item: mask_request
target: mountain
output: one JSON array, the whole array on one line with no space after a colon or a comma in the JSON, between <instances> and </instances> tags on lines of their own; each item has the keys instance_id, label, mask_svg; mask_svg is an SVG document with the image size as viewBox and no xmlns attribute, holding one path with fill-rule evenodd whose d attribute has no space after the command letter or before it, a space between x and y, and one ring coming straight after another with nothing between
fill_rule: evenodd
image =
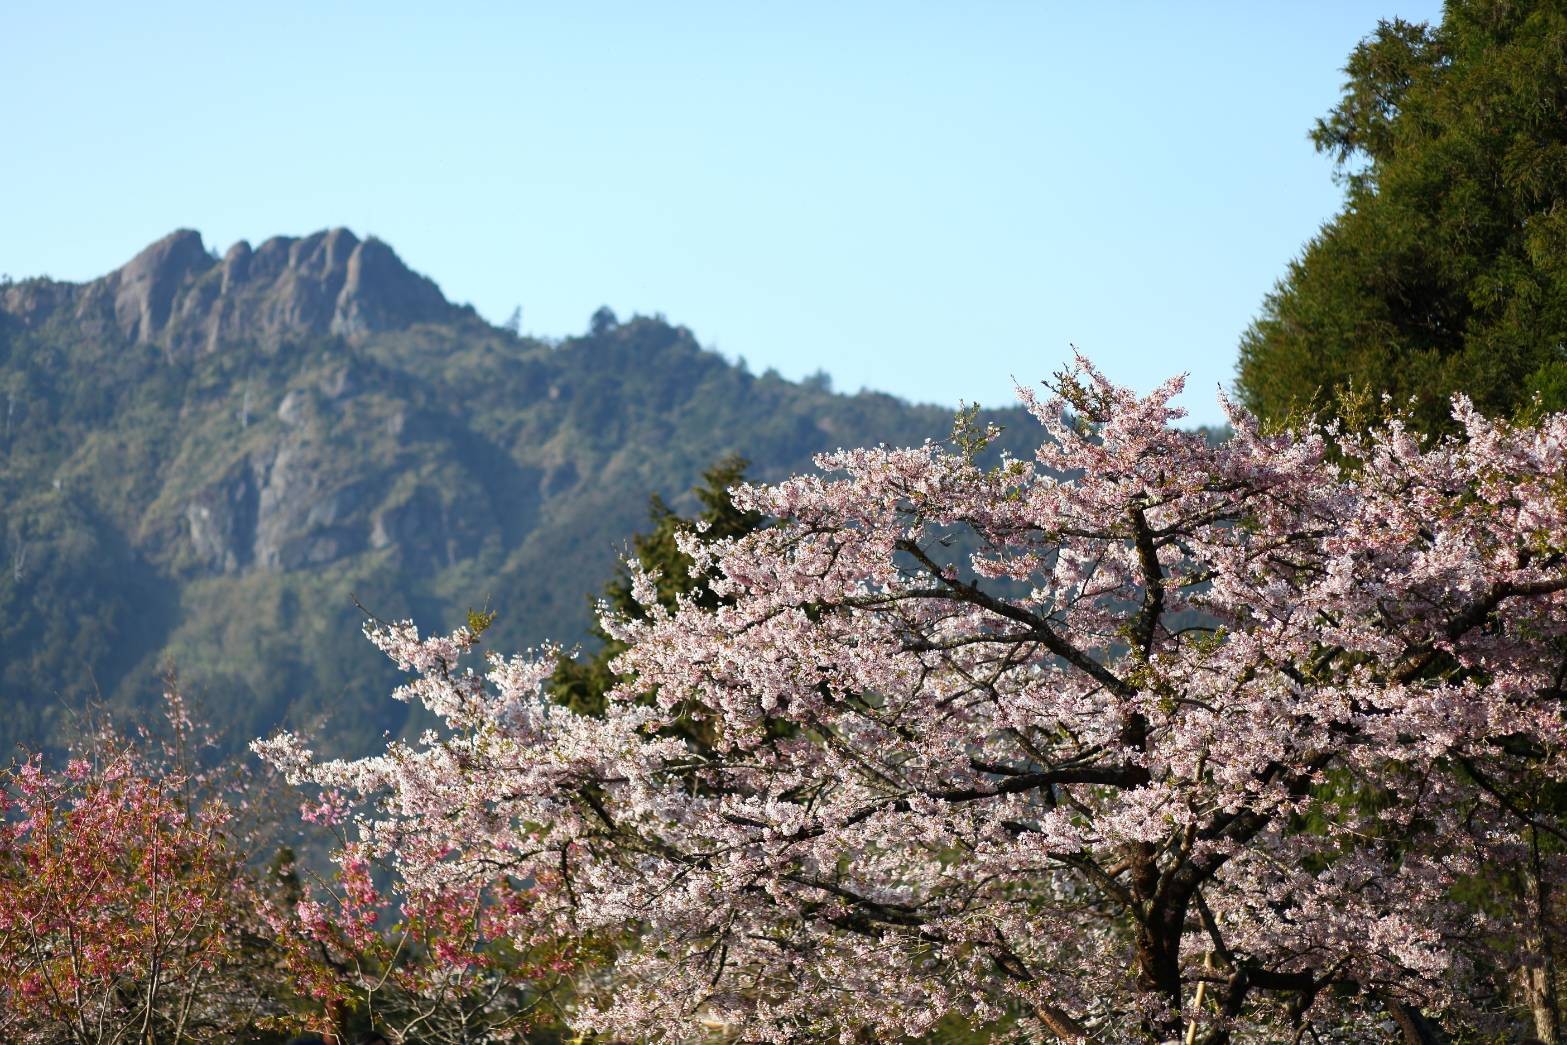
<instances>
[{"instance_id":1,"label":"mountain","mask_svg":"<svg viewBox=\"0 0 1567 1045\"><path fill-rule=\"evenodd\" d=\"M407 267L387 244L339 229L210 253L197 233L182 229L151 245L117 271L80 285L38 278L0 286L0 715L0 744L59 742L85 700L134 709L157 695L161 666L172 663L230 747L285 723L324 729L329 748L353 752L417 723L385 698L397 675L359 634L364 607L385 618L412 616L424 627L451 627L470 605L497 610L492 646L514 650L551 638L571 644L586 636L590 605L655 492L680 509L702 470L727 452L746 454L761 479L808 468L811 454L831 447L945 437L952 409L908 404L883 393L833 394L825 383L753 374L702 348L690 330L653 316L621 322L602 309L585 335L549 343L492 326ZM1025 436L1032 425L1013 412L1000 419Z\"/></svg>"}]
</instances>

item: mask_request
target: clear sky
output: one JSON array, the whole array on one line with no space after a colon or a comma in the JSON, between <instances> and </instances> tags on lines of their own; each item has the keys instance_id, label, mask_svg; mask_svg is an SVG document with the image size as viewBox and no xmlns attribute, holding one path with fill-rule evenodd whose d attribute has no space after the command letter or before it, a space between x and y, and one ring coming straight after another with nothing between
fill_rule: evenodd
<instances>
[{"instance_id":1,"label":"clear sky","mask_svg":"<svg viewBox=\"0 0 1567 1045\"><path fill-rule=\"evenodd\" d=\"M211 248L340 225L385 239L414 267L497 323L521 305L524 330L552 337L581 331L600 303L626 314L661 312L728 356L796 378L823 367L843 391L867 386L922 401L1008 403L1014 379L1032 383L1062 364L1073 342L1117 379L1145 388L1183 369L1193 375L1186 401L1196 421L1216 420L1213 389L1232 380L1237 338L1288 261L1340 203L1328 161L1312 152L1306 131L1336 100L1348 51L1383 18L1439 19L1437 0L1169 3L590 3L110 3L9 0L0 5L0 273L82 280L107 272L174 227L198 228Z\"/></svg>"}]
</instances>

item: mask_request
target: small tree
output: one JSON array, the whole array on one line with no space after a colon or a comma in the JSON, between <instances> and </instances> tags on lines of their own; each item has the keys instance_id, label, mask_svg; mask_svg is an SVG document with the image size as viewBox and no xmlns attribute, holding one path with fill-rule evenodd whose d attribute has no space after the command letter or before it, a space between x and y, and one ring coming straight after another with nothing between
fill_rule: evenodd
<instances>
[{"instance_id":1,"label":"small tree","mask_svg":"<svg viewBox=\"0 0 1567 1045\"><path fill-rule=\"evenodd\" d=\"M571 714L541 698L552 660L491 656L484 675L461 667L475 631L421 639L411 624L370 627L370 638L417 677L398 696L422 701L448 728L367 760L319 764L287 733L258 747L293 777L358 794L361 842L425 891L462 890L496 872L539 885L527 930L622 940L611 969L588 985L574 1022L621 1036L677 1035L701 1020L765 1040L918 1036L949 1012L982 1021L1015 1016L1018 1036L1100 1041L1365 1039L1401 1028L1411 1041L1429 1040L1435 1022L1490 1030L1482 963L1499 943L1554 947L1545 913L1498 908L1479 920L1460 894L1499 875L1534 876L1552 896L1564 869L1552 846L1519 847L1518 837L1561 838L1561 824L1523 796L1567 768L1567 492L1561 481L1567 415L1516 428L1454 405L1464 436L1424 448L1398 421L1360 436L1319 429L1267 437L1240 411L1224 444L1171 429L1178 380L1141 399L1083 365L1059 377L1049 402L1023 395L1046 435L1034 458L981 467L976 445L840 451L817 459L828 474L736 491L735 505L778 522L716 543L680 541L711 594L661 601L656 578L632 569L638 617L604 622L626 649L612 667L626 677L597 718ZM688 718L705 726L699 745L674 728Z\"/></svg>"},{"instance_id":2,"label":"small tree","mask_svg":"<svg viewBox=\"0 0 1567 1045\"><path fill-rule=\"evenodd\" d=\"M177 695L169 694L173 737L164 749L97 736L60 771L49 771L38 756L0 773L0 1034L7 1039L87 1043L231 1040L235 1031L254 1030L286 1015L289 990L276 975L276 946L262 914L265 904L245 863L233 808L209 788L213 780L183 760L191 732Z\"/></svg>"},{"instance_id":3,"label":"small tree","mask_svg":"<svg viewBox=\"0 0 1567 1045\"><path fill-rule=\"evenodd\" d=\"M603 336L614 330L620 324L615 312L606 305L597 309L590 318L589 331L592 337Z\"/></svg>"}]
</instances>

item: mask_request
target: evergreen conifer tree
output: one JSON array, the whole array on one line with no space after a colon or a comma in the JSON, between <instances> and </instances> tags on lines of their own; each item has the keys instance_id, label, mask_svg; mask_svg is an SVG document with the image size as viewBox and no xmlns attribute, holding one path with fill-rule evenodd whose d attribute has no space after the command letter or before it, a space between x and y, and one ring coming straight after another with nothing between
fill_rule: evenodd
<instances>
[{"instance_id":1,"label":"evergreen conifer tree","mask_svg":"<svg viewBox=\"0 0 1567 1045\"><path fill-rule=\"evenodd\" d=\"M689 596L706 609L716 608L720 601L704 584L705 577L693 574L693 561L678 547L677 534L696 531L708 540L738 537L761 526L762 515L734 507L727 491L744 480L749 461L738 455L727 455L704 472L701 483L691 490L702 507L694 518L681 517L656 493L649 499L650 530L632 537L631 554L649 575L656 576L659 604L673 611L680 596ZM551 694L558 703L594 715L602 710L606 693L619 681L609 663L626 648L595 623L593 633L600 644L592 656L575 659L562 656L550 684ZM603 590L602 599L614 615L642 620L646 613L633 594L630 573L623 565Z\"/></svg>"},{"instance_id":2,"label":"evergreen conifer tree","mask_svg":"<svg viewBox=\"0 0 1567 1045\"><path fill-rule=\"evenodd\" d=\"M1449 397L1462 391L1486 412L1502 416L1529 409L1537 393L1547 409L1567 408L1567 8L1554 0L1449 0L1439 27L1387 20L1350 55L1342 100L1311 132L1318 150L1333 155L1347 196L1343 210L1313 238L1263 305L1260 316L1242 339L1237 387L1245 406L1275 424L1307 409L1342 414L1345 394L1389 395L1396 407L1414 400L1416 422L1430 432L1450 428Z\"/></svg>"}]
</instances>

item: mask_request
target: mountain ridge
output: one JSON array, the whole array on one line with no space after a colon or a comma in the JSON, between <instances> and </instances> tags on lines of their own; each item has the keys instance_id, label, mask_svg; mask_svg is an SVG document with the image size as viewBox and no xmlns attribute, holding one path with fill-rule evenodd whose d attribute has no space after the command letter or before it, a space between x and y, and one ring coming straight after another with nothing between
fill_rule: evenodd
<instances>
[{"instance_id":1,"label":"mountain ridge","mask_svg":"<svg viewBox=\"0 0 1567 1045\"><path fill-rule=\"evenodd\" d=\"M384 699L397 675L360 637L355 596L383 617L413 616L424 627L450 627L470 604L500 611L491 635L498 650L585 638L590 605L655 493L682 509L702 470L729 452L750 457L755 477L774 480L809 467L812 454L839 446L916 442L948 434L952 410L751 373L702 346L690 330L653 316L620 321L603 310L584 334L546 342L490 325L402 263L390 246L340 229L233 246L218 259L190 229L170 233L114 272L80 285L37 279L0 286L0 709L0 743L58 741L84 699L132 709L156 697L160 664L175 663L232 746L285 723L323 728L336 750L356 751L420 721ZM1026 435L1017 410L993 415Z\"/></svg>"},{"instance_id":2,"label":"mountain ridge","mask_svg":"<svg viewBox=\"0 0 1567 1045\"><path fill-rule=\"evenodd\" d=\"M441 322L465 310L448 302L433 281L410 270L387 244L373 237L362 240L342 227L298 237L274 236L253 249L245 239L234 243L220 259L208 251L197 231L181 228L149 245L122 266L101 277L81 283L31 279L0 290L0 308L30 326L45 322L60 310L71 309L76 322L105 333L114 328L131 343L159 343L173 350L214 351L224 341L333 334L356 338L421 322Z\"/></svg>"}]
</instances>

